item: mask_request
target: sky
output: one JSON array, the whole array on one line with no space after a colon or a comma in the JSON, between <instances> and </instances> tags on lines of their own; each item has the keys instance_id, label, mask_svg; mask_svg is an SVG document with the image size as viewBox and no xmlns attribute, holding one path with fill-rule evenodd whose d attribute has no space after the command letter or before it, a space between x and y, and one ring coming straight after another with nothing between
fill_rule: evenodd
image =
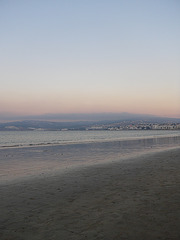
<instances>
[{"instance_id":1,"label":"sky","mask_svg":"<svg viewBox=\"0 0 180 240\"><path fill-rule=\"evenodd\" d=\"M124 112L146 114L171 117L180 117L180 0L63 0L0 0L0 114L33 115L49 113L117 113Z\"/></svg>"}]
</instances>

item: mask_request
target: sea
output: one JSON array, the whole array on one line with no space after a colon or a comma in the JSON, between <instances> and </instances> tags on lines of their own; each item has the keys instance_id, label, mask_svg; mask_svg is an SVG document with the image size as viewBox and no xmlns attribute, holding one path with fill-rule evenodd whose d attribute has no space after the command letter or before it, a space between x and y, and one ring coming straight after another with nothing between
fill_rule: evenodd
<instances>
[{"instance_id":1,"label":"sea","mask_svg":"<svg viewBox=\"0 0 180 240\"><path fill-rule=\"evenodd\" d=\"M119 131L102 131L95 130L97 131L0 131L0 184L5 184L11 182L23 180L36 177L43 177L59 173L62 174L67 171L92 165L121 161L131 157L136 157L141 155L180 147L180 131L162 130L141 130Z\"/></svg>"},{"instance_id":2,"label":"sea","mask_svg":"<svg viewBox=\"0 0 180 240\"><path fill-rule=\"evenodd\" d=\"M40 145L43 146L48 145L71 144L97 142L118 141L129 140L144 139L168 137L180 137L180 131L162 130L141 130L119 131L105 131L101 130L101 131L95 130L97 131L0 131L0 148L21 147L36 146Z\"/></svg>"}]
</instances>

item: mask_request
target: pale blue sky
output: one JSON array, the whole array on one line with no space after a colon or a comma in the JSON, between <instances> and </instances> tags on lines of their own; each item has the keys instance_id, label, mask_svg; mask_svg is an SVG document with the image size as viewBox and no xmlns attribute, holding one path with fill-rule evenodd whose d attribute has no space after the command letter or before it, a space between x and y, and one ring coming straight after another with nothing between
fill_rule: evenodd
<instances>
[{"instance_id":1,"label":"pale blue sky","mask_svg":"<svg viewBox=\"0 0 180 240\"><path fill-rule=\"evenodd\" d=\"M11 112L23 114L82 112L125 112L147 113L168 116L180 116L180 1L176 0L151 0L147 1L119 0L82 0L46 1L0 0L0 27L1 31L0 46L0 81L1 85L0 92L0 112Z\"/></svg>"}]
</instances>

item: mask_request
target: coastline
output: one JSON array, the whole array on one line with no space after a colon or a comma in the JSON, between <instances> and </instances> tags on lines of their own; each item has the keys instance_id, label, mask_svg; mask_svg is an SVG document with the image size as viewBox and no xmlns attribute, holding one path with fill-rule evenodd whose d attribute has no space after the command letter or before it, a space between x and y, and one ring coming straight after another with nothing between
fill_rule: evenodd
<instances>
[{"instance_id":1,"label":"coastline","mask_svg":"<svg viewBox=\"0 0 180 240\"><path fill-rule=\"evenodd\" d=\"M3 133L0 140L0 150L3 149L29 148L37 147L56 146L63 145L84 144L114 142L114 141L118 142L123 141L134 141L144 139L152 139L159 138L157 139L164 138L174 138L172 137L180 138L180 130L130 130L114 131L100 130L92 131L88 131L82 130L84 131L39 131L41 132L35 131L0 131L1 135ZM76 133L80 134L78 138L77 137ZM38 136L40 132L41 136Z\"/></svg>"},{"instance_id":2,"label":"coastline","mask_svg":"<svg viewBox=\"0 0 180 240\"><path fill-rule=\"evenodd\" d=\"M0 149L0 185L13 181L18 181L20 182L26 179L32 179L39 176L43 178L48 175L59 174L67 171L73 169L88 166L92 166L100 164L118 162L128 158L141 156L143 154L162 151L168 149L176 148L180 146L180 137L159 137L157 138L147 138L122 140L106 141L86 143L88 142L81 143L77 142L76 144L66 144L42 146L37 146L13 148L8 148Z\"/></svg>"},{"instance_id":3,"label":"coastline","mask_svg":"<svg viewBox=\"0 0 180 240\"><path fill-rule=\"evenodd\" d=\"M149 240L156 239L179 239L180 235L179 225L180 205L179 207L180 191L180 148L154 153L148 153L135 158L130 158L123 161L100 164L78 168L60 175L56 174L39 179L35 179L14 183L2 185L0 195L2 196L0 201L1 213L1 227L0 236L2 240L31 239L36 240L43 239L47 240L52 239L70 240L99 239L107 240L112 239L145 239Z\"/></svg>"}]
</instances>

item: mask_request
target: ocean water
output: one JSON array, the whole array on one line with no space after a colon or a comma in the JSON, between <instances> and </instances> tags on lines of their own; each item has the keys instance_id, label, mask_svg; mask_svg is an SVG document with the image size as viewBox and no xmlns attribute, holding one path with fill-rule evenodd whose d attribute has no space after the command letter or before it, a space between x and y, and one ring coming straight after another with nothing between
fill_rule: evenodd
<instances>
[{"instance_id":1,"label":"ocean water","mask_svg":"<svg viewBox=\"0 0 180 240\"><path fill-rule=\"evenodd\" d=\"M112 141L124 140L141 139L150 138L171 137L180 136L180 131L154 130L144 130L139 131L137 130L133 131L134 130L130 131L21 131L0 131L0 148L9 147L22 147L44 145L70 144L75 143L99 142Z\"/></svg>"},{"instance_id":2,"label":"ocean water","mask_svg":"<svg viewBox=\"0 0 180 240\"><path fill-rule=\"evenodd\" d=\"M47 174L63 173L69 170L77 167L81 167L109 162L114 162L123 160L129 157L135 157L145 153L155 152L157 151L180 147L180 131L61 131L57 132L0 132L0 185L12 181L21 181L22 179L36 177L42 177L47 176Z\"/></svg>"}]
</instances>

